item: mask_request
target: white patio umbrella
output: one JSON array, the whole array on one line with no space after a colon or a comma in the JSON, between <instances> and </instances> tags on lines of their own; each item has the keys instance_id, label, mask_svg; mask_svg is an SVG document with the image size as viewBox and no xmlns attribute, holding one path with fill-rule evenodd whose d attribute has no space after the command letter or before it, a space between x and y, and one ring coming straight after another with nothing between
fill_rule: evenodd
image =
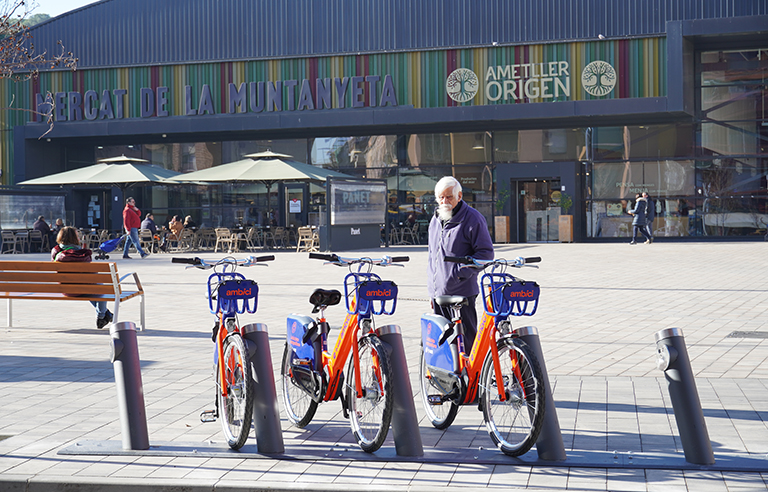
<instances>
[{"instance_id":1,"label":"white patio umbrella","mask_svg":"<svg viewBox=\"0 0 768 492\"><path fill-rule=\"evenodd\" d=\"M265 185L269 198L272 185L278 182L287 182L306 181L324 182L329 177L349 178L349 175L292 160L292 156L268 151L245 155L243 159L234 162L176 176L167 181L175 183L184 182L251 182Z\"/></svg>"},{"instance_id":2,"label":"white patio umbrella","mask_svg":"<svg viewBox=\"0 0 768 492\"><path fill-rule=\"evenodd\" d=\"M100 184L117 186L123 189L133 184L144 183L158 183L178 175L181 173L151 164L147 160L123 156L100 160L94 165L28 180L18 183L20 185L95 185Z\"/></svg>"}]
</instances>

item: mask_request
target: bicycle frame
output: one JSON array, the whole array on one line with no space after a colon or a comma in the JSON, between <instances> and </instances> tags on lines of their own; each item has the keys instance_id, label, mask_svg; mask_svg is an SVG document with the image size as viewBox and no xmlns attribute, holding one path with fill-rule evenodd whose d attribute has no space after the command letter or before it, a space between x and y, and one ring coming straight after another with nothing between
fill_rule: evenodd
<instances>
[{"instance_id":1,"label":"bicycle frame","mask_svg":"<svg viewBox=\"0 0 768 492\"><path fill-rule=\"evenodd\" d=\"M358 346L360 327L360 320L371 319L371 311L364 314L358 313L357 287L360 283L361 278L368 280L381 281L381 278L374 274L349 273L345 279L347 307L348 312L338 336L332 353L327 352L327 331L323 331L322 345L323 343L322 360L323 366L328 368L329 376L328 386L323 401L331 401L337 394L343 368L351 352L355 371L355 390L358 398L362 398L363 391L360 379L360 368ZM323 313L322 317L317 320L322 323L327 323ZM373 312L380 314L383 310L383 302L381 309ZM350 290L348 286L354 284L354 289ZM378 361L376 361L376 370L378 371Z\"/></svg>"}]
</instances>

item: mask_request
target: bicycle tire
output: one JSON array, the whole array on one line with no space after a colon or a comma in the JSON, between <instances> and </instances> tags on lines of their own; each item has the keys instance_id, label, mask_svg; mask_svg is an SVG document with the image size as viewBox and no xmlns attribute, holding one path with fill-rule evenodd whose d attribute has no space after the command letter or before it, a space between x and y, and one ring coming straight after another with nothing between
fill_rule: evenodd
<instances>
[{"instance_id":1,"label":"bicycle tire","mask_svg":"<svg viewBox=\"0 0 768 492\"><path fill-rule=\"evenodd\" d=\"M422 402L427 416L435 428L441 430L447 429L453 422L457 415L459 407L454 401L443 402L441 405L431 404L428 398L430 391L435 392L435 388L430 379L426 375L426 361L422 350L420 358L420 369L419 378Z\"/></svg>"},{"instance_id":2,"label":"bicycle tire","mask_svg":"<svg viewBox=\"0 0 768 492\"><path fill-rule=\"evenodd\" d=\"M487 429L493 442L501 451L510 456L519 456L525 454L535 443L543 427L545 400L544 382L538 361L525 342L517 338L501 338L497 343L502 375L505 387L506 401L500 401L492 355L490 350L484 361L480 382L479 397Z\"/></svg>"},{"instance_id":3,"label":"bicycle tire","mask_svg":"<svg viewBox=\"0 0 768 492\"><path fill-rule=\"evenodd\" d=\"M299 428L303 428L311 422L317 410L318 404L309 394L293 382L290 371L290 362L294 352L286 342L281 366L281 370L283 394L283 402L289 421Z\"/></svg>"},{"instance_id":4,"label":"bicycle tire","mask_svg":"<svg viewBox=\"0 0 768 492\"><path fill-rule=\"evenodd\" d=\"M217 385L218 407L219 416L224 434L230 448L235 450L239 449L245 444L251 429L254 399L253 386L250 363L245 345L240 335L233 332L224 340L223 357L220 363L224 364L225 374L223 384L227 384L227 394L225 398L218 383Z\"/></svg>"},{"instance_id":5,"label":"bicycle tire","mask_svg":"<svg viewBox=\"0 0 768 492\"><path fill-rule=\"evenodd\" d=\"M354 360L351 356L348 365L345 401L349 415L351 428L358 443L362 450L368 453L374 452L381 447L388 434L394 404L391 388L391 367L388 356L380 340L374 336L366 336L359 340L360 381L363 388L363 397L358 399L355 387L355 373Z\"/></svg>"}]
</instances>

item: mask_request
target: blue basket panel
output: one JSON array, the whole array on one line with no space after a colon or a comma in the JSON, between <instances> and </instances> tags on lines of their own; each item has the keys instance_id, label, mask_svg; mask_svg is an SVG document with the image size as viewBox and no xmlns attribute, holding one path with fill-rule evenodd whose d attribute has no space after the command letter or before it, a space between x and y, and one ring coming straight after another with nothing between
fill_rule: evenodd
<instances>
[{"instance_id":1,"label":"blue basket panel","mask_svg":"<svg viewBox=\"0 0 768 492\"><path fill-rule=\"evenodd\" d=\"M450 325L450 321L444 317L437 315L428 315L424 314L421 319L422 341L426 364L429 366L434 367L448 371L454 371L455 363L450 343L445 343L437 345L445 329Z\"/></svg>"},{"instance_id":2,"label":"blue basket panel","mask_svg":"<svg viewBox=\"0 0 768 492\"><path fill-rule=\"evenodd\" d=\"M315 321L310 316L290 314L287 319L287 341L298 358L309 359L314 363L314 356L315 352L313 346L308 343L303 343L303 339L305 335Z\"/></svg>"}]
</instances>

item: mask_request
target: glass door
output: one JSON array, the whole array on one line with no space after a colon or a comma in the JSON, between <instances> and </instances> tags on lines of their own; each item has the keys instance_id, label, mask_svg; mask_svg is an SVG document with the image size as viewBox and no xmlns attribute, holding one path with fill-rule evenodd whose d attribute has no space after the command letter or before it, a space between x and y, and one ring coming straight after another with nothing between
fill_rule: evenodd
<instances>
[{"instance_id":1,"label":"glass door","mask_svg":"<svg viewBox=\"0 0 768 492\"><path fill-rule=\"evenodd\" d=\"M306 183L293 183L284 185L285 206L284 215L286 217L285 226L294 229L307 225L307 202L308 196Z\"/></svg>"},{"instance_id":2,"label":"glass door","mask_svg":"<svg viewBox=\"0 0 768 492\"><path fill-rule=\"evenodd\" d=\"M532 181L517 181L518 211L518 236L522 242L559 242L559 224L560 208L555 201L560 191L560 180L537 179Z\"/></svg>"}]
</instances>

